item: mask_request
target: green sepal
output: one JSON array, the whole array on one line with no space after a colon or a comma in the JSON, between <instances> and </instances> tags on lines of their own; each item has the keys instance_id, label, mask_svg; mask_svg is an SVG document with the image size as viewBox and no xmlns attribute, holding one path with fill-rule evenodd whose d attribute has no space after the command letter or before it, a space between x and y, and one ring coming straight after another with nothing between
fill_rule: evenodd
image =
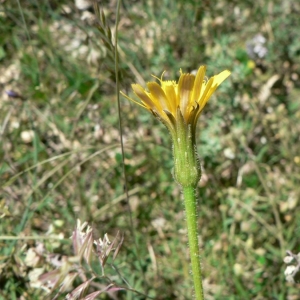
<instances>
[{"instance_id":1,"label":"green sepal","mask_svg":"<svg viewBox=\"0 0 300 300\"><path fill-rule=\"evenodd\" d=\"M174 177L178 184L184 187L196 187L200 179L201 175L201 170L195 143L194 131L191 124L186 124L179 108L177 109L176 128L175 133L172 137L173 141L174 167Z\"/></svg>"}]
</instances>

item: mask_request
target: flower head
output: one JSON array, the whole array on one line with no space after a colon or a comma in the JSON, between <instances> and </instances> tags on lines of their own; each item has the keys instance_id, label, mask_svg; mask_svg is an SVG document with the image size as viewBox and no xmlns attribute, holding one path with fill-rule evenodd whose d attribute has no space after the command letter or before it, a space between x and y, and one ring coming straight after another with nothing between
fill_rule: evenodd
<instances>
[{"instance_id":1,"label":"flower head","mask_svg":"<svg viewBox=\"0 0 300 300\"><path fill-rule=\"evenodd\" d=\"M196 75L185 73L181 73L178 83L174 81L163 80L163 73L160 80L160 84L156 82L148 82L147 85L148 91L138 84L132 84L132 89L141 102L138 102L130 98L123 93L122 94L128 99L138 104L151 112L165 124L171 132L171 135L176 130L179 119L183 118L184 123L191 127L192 132L194 132L199 117L204 107L211 96L217 88L231 73L227 70L224 71L219 74L214 76L209 79L205 78L206 66L201 66L198 70Z\"/></svg>"},{"instance_id":2,"label":"flower head","mask_svg":"<svg viewBox=\"0 0 300 300\"><path fill-rule=\"evenodd\" d=\"M196 75L185 73L181 73L178 83L174 81L165 81L162 74L161 79L157 78L161 84L154 82L147 82L148 91L138 84L133 84L132 87L134 92L141 102L136 101L122 93L126 98L138 104L148 110L154 115L161 120L170 131L173 143L174 165L174 169L173 174L176 181L183 187L195 187L201 176L201 170L196 149L196 124L204 107L211 96L217 88L230 74L227 69L219 74L214 76L209 79L205 78L206 66L201 66L198 70Z\"/></svg>"}]
</instances>

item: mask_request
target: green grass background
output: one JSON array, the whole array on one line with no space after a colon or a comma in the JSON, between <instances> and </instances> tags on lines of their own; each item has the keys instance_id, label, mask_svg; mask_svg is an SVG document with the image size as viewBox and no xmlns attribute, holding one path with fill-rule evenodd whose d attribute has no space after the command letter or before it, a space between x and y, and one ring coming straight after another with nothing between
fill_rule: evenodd
<instances>
[{"instance_id":1,"label":"green grass background","mask_svg":"<svg viewBox=\"0 0 300 300\"><path fill-rule=\"evenodd\" d=\"M172 179L172 154L170 137L165 127L144 110L121 97L121 113L125 155L125 166L131 216L125 196L114 67L115 61L110 38L100 33L94 25L92 7L81 11L72 1L44 0L0 1L0 101L0 299L47 299L44 292L31 286L28 274L35 268L52 269L48 261L42 259L34 268L26 265L25 258L29 250L43 242L46 252L72 256L72 246L70 237L78 219L89 222L100 238L107 232L112 238L119 231L124 232L125 240L117 259L106 266L108 277L118 285L131 287L145 295L123 291L115 295L116 299L146 299L146 294L155 299L192 299L192 284L189 272L189 259L183 207L180 191ZM119 31L120 79L121 89L131 95L130 82L144 84L165 71L165 78L178 79L180 70L192 71L205 63L208 77L227 69L233 73L211 99L200 119L197 138L203 174L198 187L200 240L206 299L299 299L299 284L287 283L284 276L285 265L283 259L286 249L298 253L300 245L299 190L300 153L299 148L300 120L300 5L299 1L268 0L264 1L130 1L121 3ZM266 55L262 58L248 56L247 46L259 32L266 38ZM114 33L117 1L102 1L100 6L105 14L108 28ZM8 97L7 90L20 94L19 98ZM96 282L106 285L108 280L100 276ZM113 299L111 295L104 294L98 299ZM74 287L82 282L77 280Z\"/></svg>"}]
</instances>

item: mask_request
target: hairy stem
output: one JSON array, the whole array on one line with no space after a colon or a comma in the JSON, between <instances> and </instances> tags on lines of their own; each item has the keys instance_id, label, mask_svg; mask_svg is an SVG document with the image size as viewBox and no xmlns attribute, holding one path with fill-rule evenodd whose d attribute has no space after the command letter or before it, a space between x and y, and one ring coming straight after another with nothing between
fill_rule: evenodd
<instances>
[{"instance_id":1,"label":"hairy stem","mask_svg":"<svg viewBox=\"0 0 300 300\"><path fill-rule=\"evenodd\" d=\"M194 187L189 186L187 187L183 187L184 202L185 206L188 234L189 248L191 260L193 281L194 281L195 297L196 300L203 300L204 298L203 294L202 279L200 260L200 256L198 242L197 214L197 209L195 191Z\"/></svg>"}]
</instances>

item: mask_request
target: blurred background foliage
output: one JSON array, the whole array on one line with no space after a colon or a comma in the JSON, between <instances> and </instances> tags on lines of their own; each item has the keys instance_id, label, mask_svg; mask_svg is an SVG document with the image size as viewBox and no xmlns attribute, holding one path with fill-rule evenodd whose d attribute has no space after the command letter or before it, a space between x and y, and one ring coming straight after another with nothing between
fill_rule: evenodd
<instances>
[{"instance_id":1,"label":"blurred background foliage","mask_svg":"<svg viewBox=\"0 0 300 300\"><path fill-rule=\"evenodd\" d=\"M101 1L100 6L107 18L101 32L97 30L93 6L87 1L29 0L4 1L0 2L0 182L0 246L0 299L45 299L45 292L34 287L34 275L37 270L48 271L54 268L47 258L51 253L72 256L71 236L78 218L89 223L99 235L115 236L118 230L124 233L124 243L117 258L107 272L111 280L120 286L129 286L145 295L127 291L100 295L98 299L146 299L145 294L157 299L191 299L191 285L184 213L179 189L171 178L172 152L167 130L148 113L125 99L121 99L122 128L125 145L125 163L130 211L124 190L124 185L115 81L113 40L107 33L115 33L116 1ZM299 284L285 282L283 258L287 249L298 252L300 247L299 188L300 153L299 149L300 119L300 2L290 0L242 1L129 1L121 3L119 31L119 44L121 89L130 94L130 82L136 82L143 85L166 70L164 78L179 78L179 69L191 72L203 64L207 64L209 77L228 68L233 74L219 89L206 108L199 123L198 142L203 174L198 190L199 200L199 221L206 299L299 299ZM96 282L106 285L108 281L100 276ZM29 254L35 253L34 263Z\"/></svg>"}]
</instances>

